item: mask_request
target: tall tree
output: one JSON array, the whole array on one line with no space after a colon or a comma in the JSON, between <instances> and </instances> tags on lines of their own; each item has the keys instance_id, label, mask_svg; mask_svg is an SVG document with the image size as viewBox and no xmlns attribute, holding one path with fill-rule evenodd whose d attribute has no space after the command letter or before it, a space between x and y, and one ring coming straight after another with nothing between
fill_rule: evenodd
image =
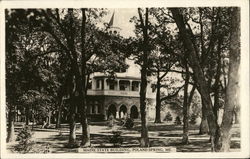
<instances>
[{"instance_id":1,"label":"tall tree","mask_svg":"<svg viewBox=\"0 0 250 159\"><path fill-rule=\"evenodd\" d=\"M162 110L161 104L163 100L169 99L177 95L180 89L178 89L174 92L169 92L167 96L162 97L161 87L168 87L163 83L164 81L164 79L170 71L170 70L175 63L176 63L176 59L173 54L173 56L170 55L172 54L162 53L165 51L159 49L156 52L152 51L151 55L149 58L150 63L149 66L149 71L153 73L151 74L156 76L156 86L155 84L156 90L156 109L155 123L161 123L161 108Z\"/></svg>"},{"instance_id":2,"label":"tall tree","mask_svg":"<svg viewBox=\"0 0 250 159\"><path fill-rule=\"evenodd\" d=\"M195 80L196 80L198 85L198 89L204 102L204 105L206 108L208 123L210 131L211 141L211 146L213 152L215 149L215 139L218 128L218 126L217 121L213 112L213 107L209 92L209 86L208 86L201 66L197 54L195 46L192 41L192 36L191 38L190 32L191 31L186 28L186 23L183 17L183 16L178 8L170 8L171 11L173 15L173 17L176 23L182 37L185 49L189 52L189 60L191 64L191 66L194 72Z\"/></svg>"},{"instance_id":3,"label":"tall tree","mask_svg":"<svg viewBox=\"0 0 250 159\"><path fill-rule=\"evenodd\" d=\"M232 127L233 119L233 114L235 107L238 107L239 103L239 75L240 57L241 53L240 52L240 8L236 7L232 7L234 8L229 8L231 11L231 28L230 33L231 31L230 40L229 64L228 81L228 86L226 92L226 98L222 123L221 128L221 139L216 141L218 141L217 146L217 151L219 151L226 152L230 150L230 141L231 136L230 131Z\"/></svg>"},{"instance_id":4,"label":"tall tree","mask_svg":"<svg viewBox=\"0 0 250 159\"><path fill-rule=\"evenodd\" d=\"M209 131L207 120L206 111L203 100L202 101L202 108L201 113L202 111L201 116L201 121L199 129L199 133L200 135L207 134Z\"/></svg>"},{"instance_id":5,"label":"tall tree","mask_svg":"<svg viewBox=\"0 0 250 159\"><path fill-rule=\"evenodd\" d=\"M97 28L96 23L99 18L106 14L105 9L34 9L20 10L16 9L11 11L12 15L7 17L11 20L7 22L18 22L22 25L14 27L20 29L20 31L12 33L29 34L31 37L35 35L37 36L32 39L28 38L24 38L26 45L19 48L11 47L14 51L18 51L28 57L27 60L20 61L21 69L24 77L31 81L31 77L34 75L35 81L39 80L39 82L28 82L26 81L20 84L21 87L30 90L27 88L36 88L41 91L45 88L51 88L52 90L46 90L54 99L58 99L57 103L66 96L70 96L70 114L71 118L70 135L70 142L74 145L75 141L74 137L75 129L76 108L79 108L81 115L81 123L83 128L82 137L82 146L89 146L90 144L89 134L86 115L86 101L87 85L90 73L97 71L101 71L114 72L114 70L119 67L124 67L124 55L119 53L125 48L121 44L122 37L115 35L111 35L104 30L106 29ZM47 77L46 72L50 71L39 63L45 63L46 67L54 69L54 72L59 80L50 80L59 82L60 90L58 86L51 85ZM9 52L7 53L8 57L15 60ZM12 64L8 63L12 68L19 68ZM7 83L11 86L17 86L15 83ZM22 28L27 26L30 30L28 31ZM81 36L76 35L77 32L81 32ZM11 94L8 94L8 99L11 99ZM31 47L35 40L35 47ZM26 59L26 57L16 58L19 59ZM12 75L18 75L15 71ZM13 102L8 100L10 103L14 106ZM13 26L8 24L7 28ZM58 97L53 97L54 93ZM8 35L12 34L8 31ZM7 73L11 73L9 69ZM12 36L5 36L9 38ZM15 80L13 77L11 81ZM31 62L32 66L28 63ZM18 14L13 13L18 12ZM24 49L29 49L28 51Z\"/></svg>"},{"instance_id":6,"label":"tall tree","mask_svg":"<svg viewBox=\"0 0 250 159\"><path fill-rule=\"evenodd\" d=\"M149 24L148 19L149 13L148 14L148 9L147 7L145 11L145 15L144 19L143 16L142 9L138 8L138 12L141 26L141 30L143 35L143 44L142 44L144 49L143 50L141 70L141 77L140 96L140 104L141 122L141 140L140 142L142 147L149 147L149 143L148 130L147 124L146 107L146 99L147 83L148 61L149 51L148 44L149 46L148 37L148 26Z\"/></svg>"},{"instance_id":7,"label":"tall tree","mask_svg":"<svg viewBox=\"0 0 250 159\"><path fill-rule=\"evenodd\" d=\"M51 49L52 43L42 35L38 33L34 33L32 29L33 26L29 22L28 16L30 13L29 11L18 9L20 10L6 10L6 80L6 84L7 106L10 106L12 112L11 114L15 114L17 110L22 111L26 108L26 124L28 124L32 113L34 113L34 107L27 106L30 104L22 104L21 99L23 97L29 93L29 91L37 91L42 95L38 98L33 98L36 99L33 103L36 102L46 96L45 94L53 96L55 90L57 86L57 80L54 76L54 72L49 65L52 59L48 55L42 58L38 55L41 54L52 53L56 51ZM14 127L13 123L14 117L10 115L8 119L13 121L9 125L12 131ZM41 110L45 107L41 107L44 103L40 102ZM47 43L46 47L40 47ZM44 48L48 49L45 52ZM47 104L48 107L50 104ZM25 101L26 103L29 101Z\"/></svg>"},{"instance_id":8,"label":"tall tree","mask_svg":"<svg viewBox=\"0 0 250 159\"><path fill-rule=\"evenodd\" d=\"M82 145L85 146L89 146L90 144L90 132L87 119L87 112L86 114L87 106L87 86L88 82L86 79L87 75L86 66L86 52L85 45L86 29L85 31L86 25L86 9L82 8L84 9L81 9L82 14L82 18L81 35L81 62L82 60L81 69L81 73L82 81L81 79L82 84L83 84L81 89L82 93L81 93L82 103L81 114L82 132Z\"/></svg>"},{"instance_id":9,"label":"tall tree","mask_svg":"<svg viewBox=\"0 0 250 159\"><path fill-rule=\"evenodd\" d=\"M18 72L17 68L15 67L16 63L15 50L14 42L17 41L18 37L17 34L14 34L16 30L15 23L8 15L10 14L8 10L5 10L6 20L6 35L5 39L6 43L5 42L6 50L6 81L10 81L6 83L6 110L9 111L5 114L7 114L8 127L7 134L7 142L11 142L15 140L14 123L15 116L15 112L17 100L16 101L12 100L14 99L13 97L17 96L19 92L17 91L11 92L13 91L8 91L8 89L13 90L18 90L18 86L14 84L18 79L18 78L15 73Z\"/></svg>"}]
</instances>

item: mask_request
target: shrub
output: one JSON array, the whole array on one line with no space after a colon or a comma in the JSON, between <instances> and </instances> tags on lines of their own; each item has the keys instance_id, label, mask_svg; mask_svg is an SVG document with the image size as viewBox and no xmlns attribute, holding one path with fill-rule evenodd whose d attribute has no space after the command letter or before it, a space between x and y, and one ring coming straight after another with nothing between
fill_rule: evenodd
<instances>
[{"instance_id":1,"label":"shrub","mask_svg":"<svg viewBox=\"0 0 250 159\"><path fill-rule=\"evenodd\" d=\"M155 118L153 117L149 117L151 116L147 117L148 121L154 121Z\"/></svg>"},{"instance_id":2,"label":"shrub","mask_svg":"<svg viewBox=\"0 0 250 159\"><path fill-rule=\"evenodd\" d=\"M16 142L17 141L18 141L18 145L14 147L15 151L22 153L27 153L31 151L32 147L34 144L34 143L31 139L33 134L28 126L26 126L20 130L17 136Z\"/></svg>"},{"instance_id":3,"label":"shrub","mask_svg":"<svg viewBox=\"0 0 250 159\"><path fill-rule=\"evenodd\" d=\"M118 121L117 125L120 126L124 126L126 121L126 120L127 119Z\"/></svg>"},{"instance_id":4,"label":"shrub","mask_svg":"<svg viewBox=\"0 0 250 159\"><path fill-rule=\"evenodd\" d=\"M193 113L190 118L190 119L189 123L193 125L197 123L196 122L197 115Z\"/></svg>"},{"instance_id":5,"label":"shrub","mask_svg":"<svg viewBox=\"0 0 250 159\"><path fill-rule=\"evenodd\" d=\"M109 118L108 121L109 119L108 125L109 127L113 127L114 125L114 116L112 115L111 114Z\"/></svg>"},{"instance_id":6,"label":"shrub","mask_svg":"<svg viewBox=\"0 0 250 159\"><path fill-rule=\"evenodd\" d=\"M113 135L111 136L109 140L111 144L112 142L114 146L114 147L118 147L121 146L122 142L123 144L123 138L121 137L121 133L123 132L120 131L112 131Z\"/></svg>"},{"instance_id":7,"label":"shrub","mask_svg":"<svg viewBox=\"0 0 250 159\"><path fill-rule=\"evenodd\" d=\"M175 120L175 124L177 125L181 125L182 123L179 116L177 116Z\"/></svg>"},{"instance_id":8,"label":"shrub","mask_svg":"<svg viewBox=\"0 0 250 159\"><path fill-rule=\"evenodd\" d=\"M164 121L170 122L170 120L171 122L173 118L170 112L167 112L166 117L165 115Z\"/></svg>"},{"instance_id":9,"label":"shrub","mask_svg":"<svg viewBox=\"0 0 250 159\"><path fill-rule=\"evenodd\" d=\"M49 144L43 145L36 145L34 141L32 141L32 136L33 134L30 128L31 127L26 126L20 130L17 136L18 145L14 146L14 151L16 151L20 153L48 153L50 152L49 148Z\"/></svg>"},{"instance_id":10,"label":"shrub","mask_svg":"<svg viewBox=\"0 0 250 159\"><path fill-rule=\"evenodd\" d=\"M124 126L128 129L129 129L133 128L134 124L134 123L133 119L129 118L128 117L125 121Z\"/></svg>"}]
</instances>

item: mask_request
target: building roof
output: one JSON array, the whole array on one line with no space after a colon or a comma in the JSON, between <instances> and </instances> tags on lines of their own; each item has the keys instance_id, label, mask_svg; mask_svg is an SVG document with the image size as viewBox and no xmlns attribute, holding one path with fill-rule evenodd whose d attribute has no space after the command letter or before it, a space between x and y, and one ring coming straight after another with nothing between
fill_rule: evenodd
<instances>
[{"instance_id":1,"label":"building roof","mask_svg":"<svg viewBox=\"0 0 250 159\"><path fill-rule=\"evenodd\" d=\"M126 72L118 73L115 74L116 78L119 79L129 79L140 80L141 76L140 70L140 66L134 63L134 61L129 59L126 59L126 65L127 63L129 67L126 70ZM94 77L108 77L105 73L101 72L96 72L91 76Z\"/></svg>"}]
</instances>

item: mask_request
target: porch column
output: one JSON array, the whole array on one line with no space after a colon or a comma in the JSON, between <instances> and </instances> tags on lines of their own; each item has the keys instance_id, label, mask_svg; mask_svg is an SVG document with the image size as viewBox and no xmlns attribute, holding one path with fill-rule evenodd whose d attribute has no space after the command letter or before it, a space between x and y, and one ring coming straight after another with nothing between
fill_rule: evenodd
<instances>
[{"instance_id":1,"label":"porch column","mask_svg":"<svg viewBox=\"0 0 250 159\"><path fill-rule=\"evenodd\" d=\"M114 118L120 118L119 113L119 111L120 110L116 111L116 117Z\"/></svg>"},{"instance_id":2,"label":"porch column","mask_svg":"<svg viewBox=\"0 0 250 159\"><path fill-rule=\"evenodd\" d=\"M104 120L108 120L108 110L106 109L104 109Z\"/></svg>"},{"instance_id":3,"label":"porch column","mask_svg":"<svg viewBox=\"0 0 250 159\"><path fill-rule=\"evenodd\" d=\"M107 79L108 78L104 78L104 90L109 90Z\"/></svg>"},{"instance_id":4,"label":"porch column","mask_svg":"<svg viewBox=\"0 0 250 159\"><path fill-rule=\"evenodd\" d=\"M131 108L132 107L128 107L127 110L127 115L126 113L128 119L129 117L130 119Z\"/></svg>"},{"instance_id":5,"label":"porch column","mask_svg":"<svg viewBox=\"0 0 250 159\"><path fill-rule=\"evenodd\" d=\"M101 90L102 86L102 80L100 79L96 80L98 81L98 86L99 84L98 90Z\"/></svg>"},{"instance_id":6,"label":"porch column","mask_svg":"<svg viewBox=\"0 0 250 159\"><path fill-rule=\"evenodd\" d=\"M92 78L92 89L96 90L94 89L96 89L96 79L94 78Z\"/></svg>"},{"instance_id":7,"label":"porch column","mask_svg":"<svg viewBox=\"0 0 250 159\"><path fill-rule=\"evenodd\" d=\"M117 88L118 92L120 90L119 81L121 80L117 79Z\"/></svg>"},{"instance_id":8,"label":"porch column","mask_svg":"<svg viewBox=\"0 0 250 159\"><path fill-rule=\"evenodd\" d=\"M130 80L129 83L130 81L130 89L128 90L132 91L132 82L134 81Z\"/></svg>"}]
</instances>

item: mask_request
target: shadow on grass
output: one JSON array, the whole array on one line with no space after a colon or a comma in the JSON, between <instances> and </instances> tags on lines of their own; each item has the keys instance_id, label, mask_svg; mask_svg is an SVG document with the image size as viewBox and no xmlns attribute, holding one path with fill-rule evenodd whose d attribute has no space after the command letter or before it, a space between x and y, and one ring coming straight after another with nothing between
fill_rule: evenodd
<instances>
[{"instance_id":1,"label":"shadow on grass","mask_svg":"<svg viewBox=\"0 0 250 159\"><path fill-rule=\"evenodd\" d=\"M161 123L161 125L155 124L149 124L148 129L150 131L181 131L183 130L183 126L181 125L169 125ZM199 126L195 125L191 125L189 128L189 130L195 130L199 129ZM141 130L141 125L137 124L139 125L137 125L132 129L139 131Z\"/></svg>"},{"instance_id":2,"label":"shadow on grass","mask_svg":"<svg viewBox=\"0 0 250 159\"><path fill-rule=\"evenodd\" d=\"M153 133L157 136L150 138L150 147L166 147L171 146L176 147L177 152L210 152L211 148L210 149L211 144L207 138L201 138L205 137L196 133L198 129L197 126L191 126L190 135L192 135L192 139L190 139L190 143L186 145L181 144L182 130L182 125L178 126L174 125L168 125L163 123L157 124L151 123L149 126L149 133ZM45 145L49 144L51 154L52 153L61 153L74 152L74 149L67 148L68 140L68 131L66 134L64 131L63 135L59 135L59 133L56 133L56 128L55 131L50 133L48 129L38 130L42 136L43 132L48 132L46 137L42 138L34 138L37 145ZM130 130L122 129L123 134L132 134L129 136L122 136L123 140L121 147L132 147L132 148L140 146L139 139L140 137L133 136L133 134L140 134L139 132L141 128L139 123L135 123L135 127ZM110 143L111 132L103 132L104 134L90 134L91 142L91 147L98 148L109 148L114 147L112 143ZM236 149L240 149L240 141L234 140L231 143L231 148ZM239 137L240 134L238 129L233 129L233 137ZM79 144L81 140L81 134L77 132L76 140ZM67 128L67 125L62 125L64 126L60 130ZM105 124L104 122L100 123L97 124ZM159 136L163 138L155 138ZM102 133L101 131L97 133ZM174 138L167 138L172 137Z\"/></svg>"}]
</instances>

